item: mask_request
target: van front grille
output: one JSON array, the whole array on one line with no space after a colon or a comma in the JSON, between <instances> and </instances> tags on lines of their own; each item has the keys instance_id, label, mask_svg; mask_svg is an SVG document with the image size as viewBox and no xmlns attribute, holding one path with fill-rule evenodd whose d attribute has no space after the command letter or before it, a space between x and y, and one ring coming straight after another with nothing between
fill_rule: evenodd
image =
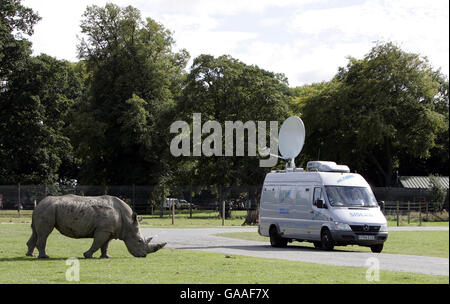
<instances>
[{"instance_id":1,"label":"van front grille","mask_svg":"<svg viewBox=\"0 0 450 304\"><path fill-rule=\"evenodd\" d=\"M379 232L380 228L380 226L362 225L350 225L352 231L357 232Z\"/></svg>"}]
</instances>

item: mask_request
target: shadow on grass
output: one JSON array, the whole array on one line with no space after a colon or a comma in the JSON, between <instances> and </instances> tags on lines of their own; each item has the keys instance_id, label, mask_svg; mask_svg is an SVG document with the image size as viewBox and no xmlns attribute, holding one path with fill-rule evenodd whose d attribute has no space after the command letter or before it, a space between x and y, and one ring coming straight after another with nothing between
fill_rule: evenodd
<instances>
[{"instance_id":1,"label":"shadow on grass","mask_svg":"<svg viewBox=\"0 0 450 304\"><path fill-rule=\"evenodd\" d=\"M324 252L322 253L331 252L350 252L363 253L365 252L347 250L335 249L332 251L327 251L320 249L312 247L295 245L290 245L284 248L278 248L268 245L218 245L216 246L203 246L181 247L175 248L173 249L186 250L191 250L212 249L216 249L220 248L225 249L233 249L257 252L319 252L317 253Z\"/></svg>"},{"instance_id":2,"label":"shadow on grass","mask_svg":"<svg viewBox=\"0 0 450 304\"><path fill-rule=\"evenodd\" d=\"M54 258L50 257L51 258L41 259L36 257L32 257L24 256L22 257L13 257L1 258L0 256L0 262L9 262L14 261L12 262L21 261L51 261L66 260L70 257L58 257ZM81 259L83 259L80 257L75 257Z\"/></svg>"},{"instance_id":3,"label":"shadow on grass","mask_svg":"<svg viewBox=\"0 0 450 304\"><path fill-rule=\"evenodd\" d=\"M94 257L89 259L85 258L82 256L77 256L57 257L53 257L41 259L42 258L24 256L22 257L0 257L0 262L18 262L22 261L29 262L50 261L65 261L70 258L76 258L80 260L100 261L100 260L104 261L113 260L122 260L130 258L135 258L131 256L129 257L125 257L121 256L115 257L113 256L107 259L102 258L98 257Z\"/></svg>"}]
</instances>

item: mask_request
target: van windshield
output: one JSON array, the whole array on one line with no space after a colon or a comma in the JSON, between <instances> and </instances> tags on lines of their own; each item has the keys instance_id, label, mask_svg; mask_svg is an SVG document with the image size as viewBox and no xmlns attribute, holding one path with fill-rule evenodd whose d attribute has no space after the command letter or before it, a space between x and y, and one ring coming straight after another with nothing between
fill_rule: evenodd
<instances>
[{"instance_id":1,"label":"van windshield","mask_svg":"<svg viewBox=\"0 0 450 304\"><path fill-rule=\"evenodd\" d=\"M331 206L342 207L377 207L378 205L375 197L372 192L368 188L364 187L336 186L325 186L329 202Z\"/></svg>"}]
</instances>

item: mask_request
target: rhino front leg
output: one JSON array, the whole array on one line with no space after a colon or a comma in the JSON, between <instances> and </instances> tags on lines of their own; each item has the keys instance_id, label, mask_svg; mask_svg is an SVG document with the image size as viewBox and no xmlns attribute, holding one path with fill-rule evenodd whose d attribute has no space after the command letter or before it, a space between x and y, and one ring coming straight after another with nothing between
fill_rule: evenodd
<instances>
[{"instance_id":1,"label":"rhino front leg","mask_svg":"<svg viewBox=\"0 0 450 304\"><path fill-rule=\"evenodd\" d=\"M104 232L98 231L100 232L95 232L94 236L94 240L92 245L88 251L84 252L84 254L83 254L85 258L92 258L93 254L94 253L99 249L107 242L111 239L110 238L111 234L108 232Z\"/></svg>"},{"instance_id":2,"label":"rhino front leg","mask_svg":"<svg viewBox=\"0 0 450 304\"><path fill-rule=\"evenodd\" d=\"M107 252L110 240L109 240L105 242L103 246L102 244L101 250L101 254L100 258L108 258L112 257L108 255Z\"/></svg>"}]
</instances>

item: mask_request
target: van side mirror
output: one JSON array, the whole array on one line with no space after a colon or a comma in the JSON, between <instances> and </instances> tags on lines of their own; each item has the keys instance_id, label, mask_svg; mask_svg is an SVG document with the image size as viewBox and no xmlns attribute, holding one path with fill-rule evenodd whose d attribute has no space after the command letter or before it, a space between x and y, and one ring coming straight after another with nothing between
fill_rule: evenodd
<instances>
[{"instance_id":1,"label":"van side mirror","mask_svg":"<svg viewBox=\"0 0 450 304\"><path fill-rule=\"evenodd\" d=\"M323 201L322 199L317 199L314 204L316 204L314 205L318 208L325 208L326 206Z\"/></svg>"},{"instance_id":2,"label":"van side mirror","mask_svg":"<svg viewBox=\"0 0 450 304\"><path fill-rule=\"evenodd\" d=\"M383 209L384 209L385 202L383 201L379 201L378 204L382 210Z\"/></svg>"}]
</instances>

